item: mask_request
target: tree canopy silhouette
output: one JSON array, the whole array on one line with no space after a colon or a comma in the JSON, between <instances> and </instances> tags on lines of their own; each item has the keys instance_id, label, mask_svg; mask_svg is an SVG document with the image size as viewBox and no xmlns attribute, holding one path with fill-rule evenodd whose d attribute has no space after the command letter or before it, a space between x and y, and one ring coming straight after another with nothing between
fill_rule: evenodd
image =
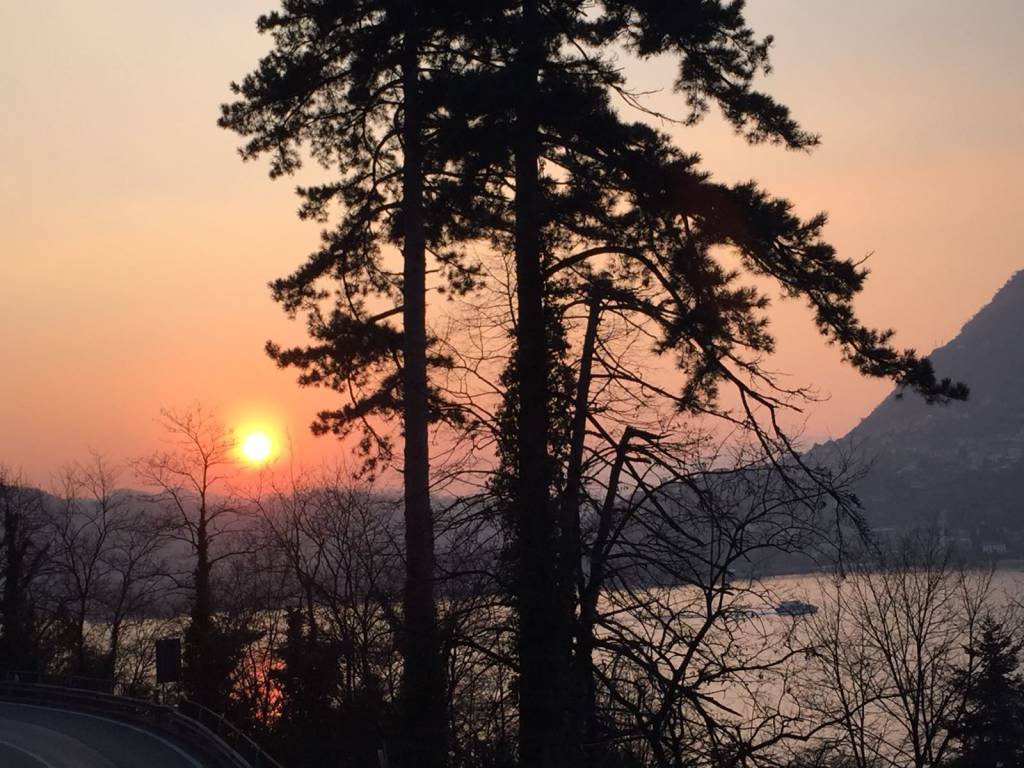
<instances>
[{"instance_id":1,"label":"tree canopy silhouette","mask_svg":"<svg viewBox=\"0 0 1024 768\"><path fill-rule=\"evenodd\" d=\"M954 762L956 766L983 768L1020 765L1024 758L1024 680L1019 669L1022 644L1014 638L1008 629L990 617L982 619L980 635L967 651L973 658L976 668L971 675L965 671L960 682L966 689L966 712L954 728L954 735L961 743L960 753Z\"/></svg>"},{"instance_id":2,"label":"tree canopy silhouette","mask_svg":"<svg viewBox=\"0 0 1024 768\"><path fill-rule=\"evenodd\" d=\"M571 346L581 333L593 346L604 342L603 318L612 316L643 330L653 353L673 359L680 381L673 390L657 386L639 371L616 368L612 377L639 403L653 392L680 413L712 415L749 428L773 457L778 443L797 454L777 415L804 392L785 388L762 364L774 347L768 296L753 284L763 280L810 306L819 331L862 374L890 379L934 402L966 397L966 387L937 377L928 361L892 345L892 332L864 326L853 307L867 273L823 240L824 214L801 220L787 203L752 183L721 185L655 127L616 56L623 49L636 58L672 57L678 66L672 86L687 106L683 123L694 124L715 107L745 141L808 151L819 141L756 83L769 69L770 38L759 38L746 23L742 1L628 2L326 2L290 0L258 24L274 36L274 48L235 90L239 101L225 106L220 123L248 137L243 157L270 156L272 176L293 173L307 154L338 177L300 191L303 217L336 222L318 251L292 275L273 284L274 295L290 314L305 313L312 345L290 349L267 345L277 362L300 369L300 384L335 388L348 399L340 409L321 413L314 431L344 434L359 427L370 459L387 458L391 445L369 417L401 415L405 435L406 537L408 552L406 675L426 718L408 724L437 762L443 723L428 719L442 683L437 665L426 447L427 421L459 422L463 413L427 375L451 365L424 327L425 256L442 278L431 287L462 292L488 283L488 277L467 254L481 242L515 264L511 303L514 356L500 385L506 395L502 455L512 525L521 762L533 766L568 766L584 760L586 684L572 662L578 644L580 461L593 411L588 393L591 363L572 365ZM402 270L389 266L388 247L402 247ZM572 310L588 304L587 331ZM722 385L733 389L736 406L719 397Z\"/></svg>"},{"instance_id":3,"label":"tree canopy silhouette","mask_svg":"<svg viewBox=\"0 0 1024 768\"><path fill-rule=\"evenodd\" d=\"M444 687L434 603L434 537L429 485L428 423L441 419L458 420L460 414L430 385L429 369L447 366L447 359L436 353L426 325L427 254L444 276L442 288L464 290L473 282L473 270L449 244L448 217L435 183L451 162L443 150L457 144L440 140L446 82L462 64L457 34L484 5L379 1L332 3L296 0L259 19L259 31L272 34L275 45L256 70L233 88L240 100L224 107L220 124L251 138L241 152L248 158L270 154L272 177L295 172L307 150L320 165L338 172L338 179L300 190L303 217L326 221L336 203L342 209L339 223L324 235L322 248L291 276L273 282L274 296L292 316L303 310L314 345L285 349L268 342L267 351L280 365L299 368L302 385L326 386L347 394L348 401L340 409L320 413L313 431L344 435L361 428L361 447L370 469L391 459L391 440L371 420L400 417L403 436L406 566L402 753L397 758L402 765L442 766L446 753ZM403 267L395 270L387 261L388 247L400 247ZM335 284L325 291L324 278ZM400 328L390 321L401 316Z\"/></svg>"},{"instance_id":4,"label":"tree canopy silhouette","mask_svg":"<svg viewBox=\"0 0 1024 768\"><path fill-rule=\"evenodd\" d=\"M684 378L675 406L688 411L714 414L756 426L759 437L785 437L775 416L790 395L760 364L775 343L768 329L768 298L749 285L749 278L769 278L788 296L808 302L822 335L840 346L846 359L864 374L890 378L934 401L967 396L965 387L937 378L928 362L890 345L892 333L864 327L852 307L866 274L822 240L823 214L804 222L793 214L791 205L750 183L731 186L714 183L697 161L644 122L627 122L622 113L640 105L614 55L623 48L640 58L669 55L679 62L674 86L690 108L684 122L695 123L715 105L744 139L806 150L817 143L778 102L755 88L755 79L767 70L770 38L759 39L745 23L742 3L539 3L510 3L462 79L461 117L470 128L460 164L463 198L453 195L468 217L490 222L492 247L515 253L513 435L510 446L519 628L521 759L531 765L567 765L579 760L580 727L571 715L572 591L573 510L559 514L555 500L557 444L569 438L554 431L554 403L571 399L558 389L558 356L566 347L567 310L602 283L611 310L651 329L653 352L674 357ZM717 405L722 383L733 385L741 403L738 417Z\"/></svg>"}]
</instances>

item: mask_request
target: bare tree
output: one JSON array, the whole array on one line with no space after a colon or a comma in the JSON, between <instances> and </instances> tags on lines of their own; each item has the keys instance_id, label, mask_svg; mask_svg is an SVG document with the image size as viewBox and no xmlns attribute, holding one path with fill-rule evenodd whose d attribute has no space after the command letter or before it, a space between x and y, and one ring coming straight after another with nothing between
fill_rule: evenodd
<instances>
[{"instance_id":1,"label":"bare tree","mask_svg":"<svg viewBox=\"0 0 1024 768\"><path fill-rule=\"evenodd\" d=\"M167 630L159 628L168 618L158 605L172 585L166 575L168 571L164 522L151 510L137 504L124 509L120 523L114 532L105 556L107 582L101 595L100 617L108 632L107 665L112 679L126 690L136 690L149 680L148 662L154 639Z\"/></svg>"},{"instance_id":2,"label":"bare tree","mask_svg":"<svg viewBox=\"0 0 1024 768\"><path fill-rule=\"evenodd\" d=\"M219 563L248 552L248 546L241 541L245 510L227 485L234 462L235 439L214 414L198 405L184 410L164 409L161 422L170 448L133 462L132 467L141 481L157 491L167 513L167 534L170 540L183 546L192 572L171 574L178 586L187 588L189 595L189 624L185 637L184 662L185 690L200 703L223 711L229 705L232 674L243 648L242 638L224 631L216 617L214 580Z\"/></svg>"},{"instance_id":3,"label":"bare tree","mask_svg":"<svg viewBox=\"0 0 1024 768\"><path fill-rule=\"evenodd\" d=\"M164 543L163 526L158 514L141 503L133 494L118 488L119 469L100 453L93 453L87 463L77 463L62 469L52 503L48 504L44 531L50 544L48 573L53 583L56 619L67 627L67 671L79 675L105 678L136 689L139 682L137 671L121 670L126 624L151 620L159 592L170 588L162 560ZM141 649L132 649L130 655L136 656Z\"/></svg>"},{"instance_id":4,"label":"bare tree","mask_svg":"<svg viewBox=\"0 0 1024 768\"><path fill-rule=\"evenodd\" d=\"M760 578L772 556L828 550L832 536L822 520L842 482L807 476L783 455L768 456L752 447L729 454L716 453L709 444L696 438L689 446L668 444L648 434L628 453L620 449L616 466L626 477L621 481L610 474L604 501L583 529L584 569L577 658L588 698L589 742L597 755L607 743L654 766L747 766L771 764L791 741L804 739L813 728L793 687L794 675L807 648L791 620L774 614L779 597L774 582Z\"/></svg>"},{"instance_id":5,"label":"bare tree","mask_svg":"<svg viewBox=\"0 0 1024 768\"><path fill-rule=\"evenodd\" d=\"M401 602L403 578L401 502L339 471L318 476L288 475L252 502L258 514L265 561L279 595L272 611L277 642L268 646L272 653L270 682L282 695L275 734L287 751L314 764L342 759L376 761L377 749L393 750L385 737L392 713L399 702Z\"/></svg>"},{"instance_id":6,"label":"bare tree","mask_svg":"<svg viewBox=\"0 0 1024 768\"><path fill-rule=\"evenodd\" d=\"M881 552L878 561L823 584L824 606L810 626L815 655L806 696L818 711L821 722L836 724L820 738L821 747L842 755L856 768L908 766L934 768L949 764L956 750L952 731L963 714L976 659L964 651L977 643L983 616L995 609L991 571L967 568L959 565L935 535L923 534Z\"/></svg>"}]
</instances>

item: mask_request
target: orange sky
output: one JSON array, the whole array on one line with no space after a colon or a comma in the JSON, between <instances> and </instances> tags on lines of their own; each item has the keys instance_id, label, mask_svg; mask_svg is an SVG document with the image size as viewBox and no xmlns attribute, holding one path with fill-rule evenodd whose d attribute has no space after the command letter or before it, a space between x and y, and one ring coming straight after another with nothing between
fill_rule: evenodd
<instances>
[{"instance_id":1,"label":"orange sky","mask_svg":"<svg viewBox=\"0 0 1024 768\"><path fill-rule=\"evenodd\" d=\"M262 166L238 161L235 137L215 127L219 104L228 97L227 84L250 69L265 46L252 24L268 0L180 0L176 3L53 0L6 7L0 33L0 158L0 372L0 460L45 483L55 468L96 448L120 460L156 448L158 408L199 400L219 408L231 424L258 420L294 434L300 460L314 464L341 454L338 444L305 433L314 410L332 404L329 394L301 390L261 352L264 340L301 341L302 326L287 323L264 285L297 265L317 240L317 226L297 221L291 181L270 182ZM946 342L1024 261L1024 52L1024 4L1016 0L750 0L749 19L758 32L775 34L775 69L768 86L808 127L823 134L823 146L811 155L745 146L716 120L677 133L681 146L703 153L707 166L723 181L756 178L774 193L792 198L802 214L830 211L829 239L847 256L872 255L873 275L858 306L867 321L897 327L899 342L925 350ZM813 438L842 435L886 393L886 384L861 380L815 337L802 308L786 304L776 309L780 351L774 366L832 396L810 414L806 433ZM664 81L665 66L655 63L631 68L638 84ZM670 92L652 97L659 109L682 115Z\"/></svg>"}]
</instances>

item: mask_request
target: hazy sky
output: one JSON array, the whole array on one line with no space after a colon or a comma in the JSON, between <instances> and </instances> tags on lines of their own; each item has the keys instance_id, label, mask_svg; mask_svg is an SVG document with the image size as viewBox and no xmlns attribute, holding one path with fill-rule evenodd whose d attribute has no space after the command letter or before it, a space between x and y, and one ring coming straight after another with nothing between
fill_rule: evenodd
<instances>
[{"instance_id":1,"label":"hazy sky","mask_svg":"<svg viewBox=\"0 0 1024 768\"><path fill-rule=\"evenodd\" d=\"M55 468L94 447L120 459L148 451L158 444L154 419L162 405L184 405L197 399L219 408L230 423L264 421L296 435L300 459L315 463L342 451L335 443L305 435L314 410L332 404L329 394L302 391L261 352L266 338L299 342L303 333L270 301L265 283L297 266L317 240L317 226L297 222L292 180L270 182L262 165L239 162L235 137L214 125L229 82L249 71L266 45L253 30L257 14L274 6L267 0L94 0L7 4L0 29L0 459L44 483ZM872 276L858 307L869 322L898 328L898 341L926 351L948 339L1024 262L1024 2L1016 0L751 0L748 17L758 33L775 35L774 72L766 86L824 141L810 156L768 147L747 148L716 120L676 134L682 147L702 153L709 169L725 182L756 178L776 194L792 198L801 213L830 212L829 238L845 256L871 257ZM810 329L803 309L787 303L776 308L780 351L774 367L832 396L808 415L807 433L814 438L842 435L889 390L846 371ZM664 80L665 68L657 63L634 69L639 85ZM682 108L669 91L653 97L660 109L682 115Z\"/></svg>"}]
</instances>

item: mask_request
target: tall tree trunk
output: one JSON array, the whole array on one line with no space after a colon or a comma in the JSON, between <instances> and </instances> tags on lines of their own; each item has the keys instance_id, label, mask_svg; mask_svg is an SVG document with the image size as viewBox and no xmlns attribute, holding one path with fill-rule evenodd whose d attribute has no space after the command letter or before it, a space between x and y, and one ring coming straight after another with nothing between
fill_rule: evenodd
<instances>
[{"instance_id":1,"label":"tall tree trunk","mask_svg":"<svg viewBox=\"0 0 1024 768\"><path fill-rule=\"evenodd\" d=\"M598 522L598 528L591 551L589 573L581 590L579 617L576 626L576 652L574 658L577 690L580 697L580 711L588 755L592 757L603 735L597 713L596 688L594 675L593 658L595 647L595 631L598 614L598 601L604 585L609 544L613 531L613 514L623 467L630 442L636 435L647 435L628 425L619 440Z\"/></svg>"},{"instance_id":2,"label":"tall tree trunk","mask_svg":"<svg viewBox=\"0 0 1024 768\"><path fill-rule=\"evenodd\" d=\"M515 505L518 527L518 563L517 586L520 717L520 764L534 768L564 768L578 763L578 738L574 737L569 699L569 678L571 601L565 600L559 565L560 544L557 506L551 500L551 467L547 453L550 429L550 383L544 296L538 107L540 70L543 57L541 19L536 0L526 0L522 6L522 24L516 61L514 149L515 157L515 236L517 295L517 380L519 388L516 444L518 465Z\"/></svg>"},{"instance_id":3,"label":"tall tree trunk","mask_svg":"<svg viewBox=\"0 0 1024 768\"><path fill-rule=\"evenodd\" d=\"M577 638L572 659L573 669L573 686L571 690L575 730L581 737L583 751L587 754L595 738L596 731L595 700L592 681L592 625L588 628L582 624L586 586L583 570L581 543L580 504L582 486L582 471L587 421L589 414L589 393L598 328L605 290L601 284L591 287L589 301L590 305L581 353L565 482L561 500L562 542L562 578L566 585L566 597L573 598L578 590L580 602L580 617L574 628ZM569 610L575 611L575 605L570 605Z\"/></svg>"},{"instance_id":4,"label":"tall tree trunk","mask_svg":"<svg viewBox=\"0 0 1024 768\"><path fill-rule=\"evenodd\" d=\"M112 621L110 631L110 645L106 663L109 677L112 683L116 686L117 680L117 669L119 658L121 641L122 619L118 617Z\"/></svg>"},{"instance_id":5,"label":"tall tree trunk","mask_svg":"<svg viewBox=\"0 0 1024 768\"><path fill-rule=\"evenodd\" d=\"M212 604L209 553L209 534L204 501L200 511L196 534L196 563L194 579L195 594L191 614L191 624L185 640L191 647L186 649L189 659L189 678L187 682L193 695L199 703L212 708L218 708L216 692L223 686L212 677L219 665L213 664L210 656L214 652L212 640Z\"/></svg>"},{"instance_id":6,"label":"tall tree trunk","mask_svg":"<svg viewBox=\"0 0 1024 768\"><path fill-rule=\"evenodd\" d=\"M76 660L77 674L82 675L86 675L86 656L85 639L87 608L87 599L86 594L82 594L79 598L78 613L76 620L76 636L75 640L76 644Z\"/></svg>"},{"instance_id":7,"label":"tall tree trunk","mask_svg":"<svg viewBox=\"0 0 1024 768\"><path fill-rule=\"evenodd\" d=\"M30 670L30 646L25 593L25 566L24 549L20 541L21 533L18 528L21 518L18 512L12 510L10 500L6 500L4 515L5 573L2 616L3 623L0 629L0 665L9 670ZM11 489L3 489L10 493Z\"/></svg>"},{"instance_id":8,"label":"tall tree trunk","mask_svg":"<svg viewBox=\"0 0 1024 768\"><path fill-rule=\"evenodd\" d=\"M575 584L582 593L583 585L581 553L580 501L582 486L582 470L587 421L589 414L589 393L598 326L605 292L603 286L596 285L591 288L589 299L589 310L580 361L570 440L565 483L561 500L561 523L563 527L563 558L562 569L567 585Z\"/></svg>"},{"instance_id":9,"label":"tall tree trunk","mask_svg":"<svg viewBox=\"0 0 1024 768\"><path fill-rule=\"evenodd\" d=\"M423 196L422 108L420 100L417 4L411 1L406 6L408 26L403 45L402 69L405 118L401 129L404 153L402 217L404 270L403 279L404 365L403 369L404 465L404 502L406 561L403 646L402 715L399 761L403 768L439 768L446 763L447 746L444 668L441 659L434 590L434 536L429 487L428 402L425 301L425 242Z\"/></svg>"}]
</instances>

